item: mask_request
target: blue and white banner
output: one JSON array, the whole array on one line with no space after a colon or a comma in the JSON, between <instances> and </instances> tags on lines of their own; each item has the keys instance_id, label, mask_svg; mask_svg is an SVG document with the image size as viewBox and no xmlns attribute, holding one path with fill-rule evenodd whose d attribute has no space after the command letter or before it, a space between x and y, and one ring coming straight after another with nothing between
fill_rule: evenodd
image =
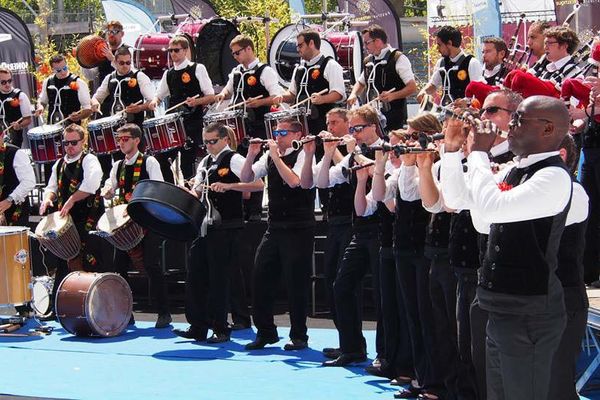
<instances>
[{"instance_id":1,"label":"blue and white banner","mask_svg":"<svg viewBox=\"0 0 600 400\"><path fill-rule=\"evenodd\" d=\"M291 13L301 15L305 14L305 9L304 0L288 0L290 8Z\"/></svg>"},{"instance_id":2,"label":"blue and white banner","mask_svg":"<svg viewBox=\"0 0 600 400\"><path fill-rule=\"evenodd\" d=\"M125 33L123 39L124 44L134 47L137 37L143 34L160 31L160 27L151 11L141 4L132 0L103 0L102 4L105 11L106 21L117 20L123 24Z\"/></svg>"},{"instance_id":3,"label":"blue and white banner","mask_svg":"<svg viewBox=\"0 0 600 400\"><path fill-rule=\"evenodd\" d=\"M481 53L482 45L483 40L490 37L500 37L502 30L499 0L472 0L471 4L473 15L473 35L476 40L474 42L474 52L478 57Z\"/></svg>"}]
</instances>

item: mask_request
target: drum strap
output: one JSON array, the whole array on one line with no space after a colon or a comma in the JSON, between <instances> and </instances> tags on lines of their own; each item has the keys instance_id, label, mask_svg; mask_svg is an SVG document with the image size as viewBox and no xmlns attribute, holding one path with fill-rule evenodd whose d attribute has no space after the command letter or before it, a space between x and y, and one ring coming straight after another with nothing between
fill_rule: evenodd
<instances>
[{"instance_id":1,"label":"drum strap","mask_svg":"<svg viewBox=\"0 0 600 400\"><path fill-rule=\"evenodd\" d=\"M63 196L58 196L58 201L57 206L60 211L64 203L78 188L80 184L78 178L79 172L82 167L83 160L87 154L84 153L77 162L76 168L72 176L69 176L69 183L67 199L63 198ZM63 179L65 175L65 171L67 164L64 160L61 160L61 163L57 178L58 188L58 192L62 194L62 189L64 185Z\"/></svg>"},{"instance_id":2,"label":"drum strap","mask_svg":"<svg viewBox=\"0 0 600 400\"><path fill-rule=\"evenodd\" d=\"M119 196L120 204L124 204L129 202L132 193L137 183L140 179L141 175L142 166L144 159L144 155L140 152L134 165L131 186L131 190L129 193L125 193L125 175L126 167L124 164L125 160L121 161L119 177L119 184L120 192Z\"/></svg>"}]
</instances>

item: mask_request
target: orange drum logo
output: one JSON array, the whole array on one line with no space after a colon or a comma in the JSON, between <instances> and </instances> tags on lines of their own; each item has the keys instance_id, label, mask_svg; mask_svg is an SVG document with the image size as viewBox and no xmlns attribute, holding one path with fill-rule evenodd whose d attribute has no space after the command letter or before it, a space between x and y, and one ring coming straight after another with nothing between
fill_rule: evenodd
<instances>
[{"instance_id":1,"label":"orange drum logo","mask_svg":"<svg viewBox=\"0 0 600 400\"><path fill-rule=\"evenodd\" d=\"M128 82L128 86L131 88L133 88L137 86L137 80L135 78L131 78Z\"/></svg>"},{"instance_id":2,"label":"orange drum logo","mask_svg":"<svg viewBox=\"0 0 600 400\"><path fill-rule=\"evenodd\" d=\"M257 84L257 80L255 76L249 76L247 79L247 84L250 86L255 86Z\"/></svg>"},{"instance_id":3,"label":"orange drum logo","mask_svg":"<svg viewBox=\"0 0 600 400\"><path fill-rule=\"evenodd\" d=\"M79 89L79 86L77 82L75 81L73 81L69 84L69 88L76 91Z\"/></svg>"},{"instance_id":4,"label":"orange drum logo","mask_svg":"<svg viewBox=\"0 0 600 400\"><path fill-rule=\"evenodd\" d=\"M313 80L317 80L320 76L321 74L319 69L316 69L311 72L311 77Z\"/></svg>"},{"instance_id":5,"label":"orange drum logo","mask_svg":"<svg viewBox=\"0 0 600 400\"><path fill-rule=\"evenodd\" d=\"M467 76L467 72L464 70L459 70L457 74L457 78L462 81L466 80Z\"/></svg>"},{"instance_id":6,"label":"orange drum logo","mask_svg":"<svg viewBox=\"0 0 600 400\"><path fill-rule=\"evenodd\" d=\"M14 98L9 102L10 106L16 108L20 106L20 102L18 98Z\"/></svg>"},{"instance_id":7,"label":"orange drum logo","mask_svg":"<svg viewBox=\"0 0 600 400\"><path fill-rule=\"evenodd\" d=\"M181 77L182 82L186 84L190 82L191 80L191 79L190 75L186 72L184 72Z\"/></svg>"},{"instance_id":8,"label":"orange drum logo","mask_svg":"<svg viewBox=\"0 0 600 400\"><path fill-rule=\"evenodd\" d=\"M229 172L229 168L222 168L216 171L220 177L222 177L226 176Z\"/></svg>"}]
</instances>

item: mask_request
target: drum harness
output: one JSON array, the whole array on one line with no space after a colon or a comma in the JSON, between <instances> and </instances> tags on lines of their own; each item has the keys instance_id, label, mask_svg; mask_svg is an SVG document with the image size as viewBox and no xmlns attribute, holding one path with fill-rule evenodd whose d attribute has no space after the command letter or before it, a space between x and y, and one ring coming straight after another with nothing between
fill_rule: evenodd
<instances>
[{"instance_id":1,"label":"drum harness","mask_svg":"<svg viewBox=\"0 0 600 400\"><path fill-rule=\"evenodd\" d=\"M221 225L221 216L219 212L212 204L209 197L210 184L209 181L209 174L217 169L222 158L228 154L228 152L223 152L218 157L207 169L208 160L213 156L208 155L203 162L203 164L199 171L201 175L200 182L197 182L201 190L200 195L200 201L205 205L207 212L203 220L200 231L201 237L205 237L207 234L209 225L216 226Z\"/></svg>"}]
</instances>

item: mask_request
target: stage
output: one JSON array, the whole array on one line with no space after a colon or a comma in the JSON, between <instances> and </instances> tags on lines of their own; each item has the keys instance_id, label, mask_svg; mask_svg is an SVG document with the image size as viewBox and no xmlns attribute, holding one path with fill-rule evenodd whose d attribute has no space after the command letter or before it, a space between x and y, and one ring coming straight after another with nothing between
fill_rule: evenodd
<instances>
[{"instance_id":1,"label":"stage","mask_svg":"<svg viewBox=\"0 0 600 400\"><path fill-rule=\"evenodd\" d=\"M320 353L321 348L337 345L337 332L333 329L309 328L309 349L296 352L286 352L282 348L287 340L288 328L279 328L280 342L265 349L250 353L243 348L254 336L253 330L233 331L232 342L216 345L200 344L177 337L168 329L153 329L153 322L138 322L121 336L107 339L76 338L63 330L58 323L48 323L56 329L51 335L12 338L0 337L0 358L4 363L0 380L0 399L13 399L15 395L39 398L66 399L235 399L253 400L282 399L392 399L395 388L385 379L367 375L362 368L368 364L350 368L323 368L320 363L326 359ZM369 349L374 350L375 331L368 329L365 333ZM587 392L583 399L600 399L600 392ZM25 332L36 325L32 321L18 332ZM181 323L175 323L174 327L186 327ZM369 362L375 356L371 351Z\"/></svg>"}]
</instances>

